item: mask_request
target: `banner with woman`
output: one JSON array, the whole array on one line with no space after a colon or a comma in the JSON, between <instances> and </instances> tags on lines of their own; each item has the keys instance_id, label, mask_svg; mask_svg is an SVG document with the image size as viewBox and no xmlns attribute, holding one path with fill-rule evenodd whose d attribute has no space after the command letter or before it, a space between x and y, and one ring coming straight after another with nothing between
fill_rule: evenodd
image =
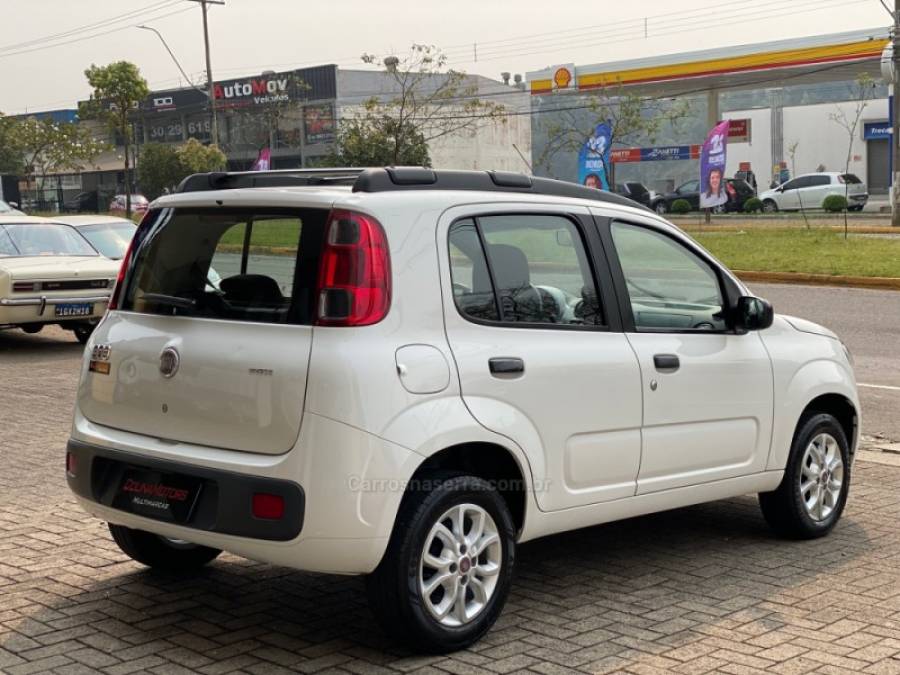
<instances>
[{"instance_id":1,"label":"banner with woman","mask_svg":"<svg viewBox=\"0 0 900 675\"><path fill-rule=\"evenodd\" d=\"M612 130L609 123L601 123L596 126L593 133L582 146L579 152L579 182L586 186L604 190L610 190L608 169L610 160Z\"/></svg>"},{"instance_id":2,"label":"banner with woman","mask_svg":"<svg viewBox=\"0 0 900 675\"><path fill-rule=\"evenodd\" d=\"M699 205L701 209L713 208L725 204L728 198L725 181L726 152L729 121L725 120L716 125L709 133L701 149L700 164L700 194Z\"/></svg>"}]
</instances>

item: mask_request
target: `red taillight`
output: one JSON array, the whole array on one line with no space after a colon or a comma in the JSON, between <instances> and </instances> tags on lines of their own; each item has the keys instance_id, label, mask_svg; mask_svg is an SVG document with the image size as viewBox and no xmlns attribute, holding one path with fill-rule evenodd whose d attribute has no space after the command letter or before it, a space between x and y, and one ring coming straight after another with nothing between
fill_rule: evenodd
<instances>
[{"instance_id":1,"label":"red taillight","mask_svg":"<svg viewBox=\"0 0 900 675\"><path fill-rule=\"evenodd\" d=\"M726 183L726 189L729 195L733 197L737 196L737 191L735 187L730 183Z\"/></svg>"},{"instance_id":2,"label":"red taillight","mask_svg":"<svg viewBox=\"0 0 900 675\"><path fill-rule=\"evenodd\" d=\"M70 452L67 452L66 457L66 471L68 475L72 476L76 476L77 470L77 460L75 455Z\"/></svg>"},{"instance_id":3,"label":"red taillight","mask_svg":"<svg viewBox=\"0 0 900 675\"><path fill-rule=\"evenodd\" d=\"M284 499L282 496L263 493L255 493L252 497L252 513L254 517L262 519L275 520L281 519L284 514Z\"/></svg>"},{"instance_id":4,"label":"red taillight","mask_svg":"<svg viewBox=\"0 0 900 675\"><path fill-rule=\"evenodd\" d=\"M390 306L391 277L389 253L385 233L379 222L370 216L346 210L333 210L328 219L322 256L320 261L317 291L317 325L338 326L362 326L377 323L385 317Z\"/></svg>"},{"instance_id":5,"label":"red taillight","mask_svg":"<svg viewBox=\"0 0 900 675\"><path fill-rule=\"evenodd\" d=\"M123 258L117 276L115 284L106 310L114 310L118 308L121 299L120 296L121 295L127 268L129 264L133 247L134 239L131 240Z\"/></svg>"}]
</instances>

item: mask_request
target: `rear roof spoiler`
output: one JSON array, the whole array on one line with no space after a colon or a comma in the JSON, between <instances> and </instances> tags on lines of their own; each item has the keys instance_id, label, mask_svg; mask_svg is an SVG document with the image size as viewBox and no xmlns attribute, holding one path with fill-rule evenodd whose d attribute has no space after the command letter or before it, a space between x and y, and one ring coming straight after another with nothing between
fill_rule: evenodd
<instances>
[{"instance_id":1,"label":"rear roof spoiler","mask_svg":"<svg viewBox=\"0 0 900 675\"><path fill-rule=\"evenodd\" d=\"M184 179L177 189L178 193L258 187L290 187L316 185L351 185L354 192L370 193L415 190L485 191L544 195L584 199L650 210L624 196L568 182L511 172L438 170L418 167L386 167L377 168L288 169L284 170L233 172L218 172L194 174Z\"/></svg>"}]
</instances>

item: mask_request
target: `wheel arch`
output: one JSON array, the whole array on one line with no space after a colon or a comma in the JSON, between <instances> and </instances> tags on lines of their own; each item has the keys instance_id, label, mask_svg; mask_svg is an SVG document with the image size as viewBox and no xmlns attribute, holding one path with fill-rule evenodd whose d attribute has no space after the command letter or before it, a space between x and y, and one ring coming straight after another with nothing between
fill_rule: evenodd
<instances>
[{"instance_id":1,"label":"wheel arch","mask_svg":"<svg viewBox=\"0 0 900 675\"><path fill-rule=\"evenodd\" d=\"M498 491L510 510L517 532L521 532L524 526L527 507L527 497L530 487L527 469L521 465L516 455L507 448L497 443L485 441L470 441L457 443L442 449L428 456L415 470L410 480L410 486L415 486L419 480L429 473L437 471L458 471L479 477L491 483Z\"/></svg>"},{"instance_id":2,"label":"wheel arch","mask_svg":"<svg viewBox=\"0 0 900 675\"><path fill-rule=\"evenodd\" d=\"M801 413L797 423L797 429L805 418L813 414L820 413L826 413L835 417L841 426L848 441L851 457L855 452L857 444L859 427L859 418L856 406L849 398L839 393L826 393L816 397L808 403Z\"/></svg>"}]
</instances>

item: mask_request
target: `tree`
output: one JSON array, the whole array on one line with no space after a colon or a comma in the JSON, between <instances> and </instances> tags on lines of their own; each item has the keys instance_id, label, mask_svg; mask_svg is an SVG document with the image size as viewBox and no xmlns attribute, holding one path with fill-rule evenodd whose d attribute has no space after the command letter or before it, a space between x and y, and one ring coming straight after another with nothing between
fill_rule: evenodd
<instances>
[{"instance_id":1,"label":"tree","mask_svg":"<svg viewBox=\"0 0 900 675\"><path fill-rule=\"evenodd\" d=\"M148 143L142 147L140 161L137 167L138 178L141 191L148 199L153 200L165 192L174 188L184 176L176 147L172 144L156 143Z\"/></svg>"},{"instance_id":2,"label":"tree","mask_svg":"<svg viewBox=\"0 0 900 675\"><path fill-rule=\"evenodd\" d=\"M17 133L18 124L18 120L7 117L0 113L0 174L18 174L24 172L24 167L22 151L20 144L20 140Z\"/></svg>"},{"instance_id":3,"label":"tree","mask_svg":"<svg viewBox=\"0 0 900 675\"><path fill-rule=\"evenodd\" d=\"M106 121L110 129L123 140L124 150L124 169L126 193L126 215L131 216L131 195L133 191L133 178L131 174L130 147L133 140L133 134L130 113L149 95L149 88L146 81L141 75L136 65L126 61L118 61L105 66L97 66L93 64L85 71L85 75L93 91L86 112Z\"/></svg>"},{"instance_id":4,"label":"tree","mask_svg":"<svg viewBox=\"0 0 900 675\"><path fill-rule=\"evenodd\" d=\"M668 101L656 99L646 99L626 91L620 86L605 86L582 95L583 105L566 105L553 116L541 121L548 140L536 164L549 169L550 160L559 152L577 152L591 135L598 124L608 122L611 129L610 147L621 146L633 146L647 139L652 144L664 123L675 124L690 113L688 101L680 101L673 104ZM614 183L614 173L610 173L610 183Z\"/></svg>"},{"instance_id":5,"label":"tree","mask_svg":"<svg viewBox=\"0 0 900 675\"><path fill-rule=\"evenodd\" d=\"M340 123L335 150L326 162L333 165L356 166L411 164L429 166L428 144L445 136L466 131L470 132L492 121L505 120L505 108L500 104L479 99L477 82L464 73L448 68L446 56L434 46L413 44L408 55L401 58L393 54L383 58L365 53L361 58L365 64L383 63L383 75L392 93L363 100L359 109L346 112Z\"/></svg>"},{"instance_id":6,"label":"tree","mask_svg":"<svg viewBox=\"0 0 900 675\"><path fill-rule=\"evenodd\" d=\"M796 156L799 146L799 141L795 141L788 146L787 151L791 164L791 177L796 178L797 174L796 167ZM801 216L802 214L807 230L811 229L811 228L802 200L802 192L798 190L797 193L799 201Z\"/></svg>"},{"instance_id":7,"label":"tree","mask_svg":"<svg viewBox=\"0 0 900 675\"><path fill-rule=\"evenodd\" d=\"M177 150L178 158L185 176L195 173L199 173L223 170L226 166L227 159L224 153L215 145L205 145L196 139L191 138Z\"/></svg>"},{"instance_id":8,"label":"tree","mask_svg":"<svg viewBox=\"0 0 900 675\"><path fill-rule=\"evenodd\" d=\"M38 186L39 193L43 192L46 177L50 174L68 171L81 171L84 165L108 148L107 144L94 138L89 129L76 123L57 123L49 118L39 119L34 116L18 120L13 129L13 134L17 141L18 149L21 154L25 174L31 179L40 179Z\"/></svg>"},{"instance_id":9,"label":"tree","mask_svg":"<svg viewBox=\"0 0 900 675\"><path fill-rule=\"evenodd\" d=\"M850 89L850 100L854 102L852 109L848 112L845 108L838 106L835 112L830 114L829 118L843 128L847 134L847 150L844 168L844 174L849 174L853 148L862 115L874 96L876 83L868 73L861 73ZM844 228L845 240L848 235L848 220L847 209L844 209ZM849 201L849 182L844 179L845 191L845 200Z\"/></svg>"}]
</instances>

